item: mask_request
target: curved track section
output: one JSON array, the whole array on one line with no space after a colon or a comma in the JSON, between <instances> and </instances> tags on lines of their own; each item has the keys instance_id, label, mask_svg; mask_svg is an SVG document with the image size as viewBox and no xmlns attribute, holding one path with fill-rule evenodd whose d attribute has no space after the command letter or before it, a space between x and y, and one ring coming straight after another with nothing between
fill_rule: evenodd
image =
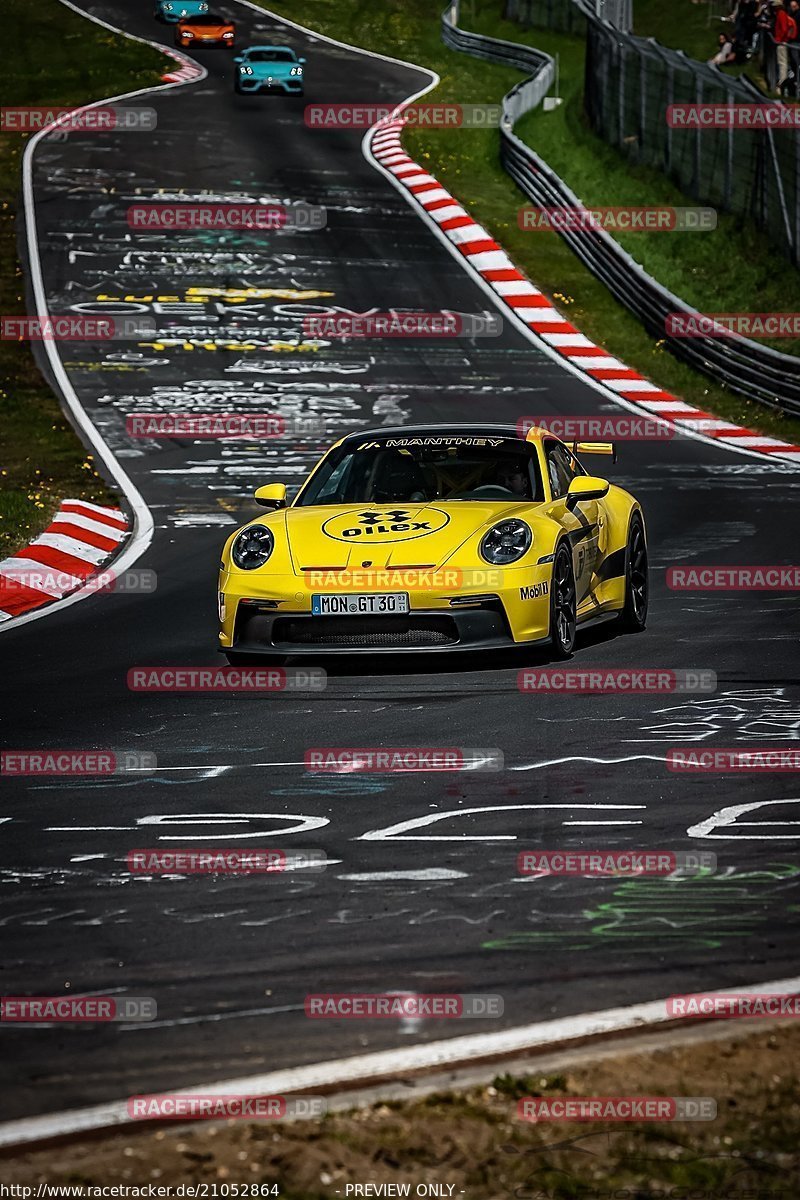
<instances>
[{"instance_id":1,"label":"curved track section","mask_svg":"<svg viewBox=\"0 0 800 1200\"><path fill-rule=\"evenodd\" d=\"M153 314L160 330L152 345L65 353L63 368L85 411L154 514L154 541L137 565L158 573L155 593L96 596L3 636L3 743L10 748L103 747L156 754L154 772L94 779L3 778L0 784L5 994L109 993L156 996L159 1018L147 1025L5 1029L3 1062L9 1118L160 1090L651 1000L662 995L791 976L796 971L798 802L791 775L675 775L666 769L671 745L792 745L799 727L795 653L800 617L788 594L670 593L664 571L670 564L785 562L791 555L789 516L797 508L798 476L792 465L747 459L689 439L628 444L609 474L641 498L648 520L655 583L650 625L644 636L620 639L602 628L581 638L576 666L713 669L720 682L716 695L545 696L517 691L518 657L336 663L324 692L255 696L137 694L127 689L127 672L139 664L215 665L215 582L219 547L230 529L254 512L251 489L272 477L298 483L323 446L341 432L383 423L611 412L615 406L508 325L496 339L308 344L301 319L315 308L485 311L488 295L362 153L360 134L308 129L300 100L234 96L230 60L208 51L206 80L149 96L159 115L155 134L42 140L32 163L44 288L51 309ZM309 60L306 102L400 101L428 85L428 73L338 46L240 5L241 42L288 42ZM125 220L131 202L209 196L303 201L328 208L326 228L265 234L134 232ZM518 876L519 849L566 847L712 849L720 859L718 874L697 879L620 881ZM126 851L146 845L295 845L327 852L328 871L253 878L131 878ZM506 1003L502 1021L420 1023L307 1021L302 1010L307 991L499 992ZM320 775L305 770L309 746L426 746L501 747L506 769L442 775ZM290 421L313 417L320 432L265 444L143 441L125 433L130 414L189 410L278 412ZM163 32L122 0L96 0L91 13L145 38Z\"/></svg>"}]
</instances>

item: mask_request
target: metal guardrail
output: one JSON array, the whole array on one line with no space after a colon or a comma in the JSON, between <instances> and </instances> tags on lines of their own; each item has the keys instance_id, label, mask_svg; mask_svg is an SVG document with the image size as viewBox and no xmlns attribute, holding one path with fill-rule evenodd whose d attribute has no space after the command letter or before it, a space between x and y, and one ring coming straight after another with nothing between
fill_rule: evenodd
<instances>
[{"instance_id":1,"label":"metal guardrail","mask_svg":"<svg viewBox=\"0 0 800 1200\"><path fill-rule=\"evenodd\" d=\"M559 234L578 257L624 306L676 357L736 393L792 415L800 415L800 359L743 338L678 338L668 335L665 322L672 312L698 318L701 314L656 281L604 229L558 229ZM517 85L503 98L500 134L501 164L536 207L586 208L560 177L513 130L518 119L541 102L556 76L553 57L536 49L465 31L458 27L460 0L453 0L442 16L442 38L450 48L478 57L532 71L532 77Z\"/></svg>"}]
</instances>

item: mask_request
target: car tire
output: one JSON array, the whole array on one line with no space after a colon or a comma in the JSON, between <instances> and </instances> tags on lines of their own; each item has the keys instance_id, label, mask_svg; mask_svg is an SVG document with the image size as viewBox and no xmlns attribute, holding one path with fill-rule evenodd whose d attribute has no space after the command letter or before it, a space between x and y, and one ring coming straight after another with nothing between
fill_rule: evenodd
<instances>
[{"instance_id":1,"label":"car tire","mask_svg":"<svg viewBox=\"0 0 800 1200\"><path fill-rule=\"evenodd\" d=\"M576 637L577 624L576 611L576 589L572 556L568 543L562 541L557 548L554 557L550 593L550 634L553 656L560 660L568 659L573 653Z\"/></svg>"},{"instance_id":2,"label":"car tire","mask_svg":"<svg viewBox=\"0 0 800 1200\"><path fill-rule=\"evenodd\" d=\"M234 90L236 94L242 95L243 91L240 85L238 79L234 83Z\"/></svg>"},{"instance_id":3,"label":"car tire","mask_svg":"<svg viewBox=\"0 0 800 1200\"><path fill-rule=\"evenodd\" d=\"M634 513L629 528L625 559L625 596L624 605L619 615L619 625L622 631L634 633L643 631L646 626L649 596L649 575L647 549L643 522L639 513Z\"/></svg>"}]
</instances>

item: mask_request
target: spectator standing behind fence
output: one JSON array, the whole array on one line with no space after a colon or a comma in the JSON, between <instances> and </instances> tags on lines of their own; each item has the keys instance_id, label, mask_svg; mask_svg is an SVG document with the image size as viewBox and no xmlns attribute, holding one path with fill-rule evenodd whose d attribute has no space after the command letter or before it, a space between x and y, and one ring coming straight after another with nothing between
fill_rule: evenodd
<instances>
[{"instance_id":1,"label":"spectator standing behind fence","mask_svg":"<svg viewBox=\"0 0 800 1200\"><path fill-rule=\"evenodd\" d=\"M776 11L774 28L772 36L776 45L776 56L777 68L776 93L781 95L789 78L789 54L788 45L796 41L798 36L798 26L797 19L784 6L782 0L773 0ZM795 4L795 14L798 8Z\"/></svg>"},{"instance_id":2,"label":"spectator standing behind fence","mask_svg":"<svg viewBox=\"0 0 800 1200\"><path fill-rule=\"evenodd\" d=\"M759 0L739 0L729 18L734 24L734 36L736 45L742 48L746 57L749 58L755 50L758 31L758 21L759 11L763 6Z\"/></svg>"}]
</instances>

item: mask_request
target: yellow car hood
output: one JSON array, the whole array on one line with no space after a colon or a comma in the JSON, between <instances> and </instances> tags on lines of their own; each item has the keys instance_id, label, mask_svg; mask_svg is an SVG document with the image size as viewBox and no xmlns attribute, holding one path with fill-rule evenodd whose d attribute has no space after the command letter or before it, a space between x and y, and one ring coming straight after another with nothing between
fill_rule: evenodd
<instances>
[{"instance_id":1,"label":"yellow car hood","mask_svg":"<svg viewBox=\"0 0 800 1200\"><path fill-rule=\"evenodd\" d=\"M465 543L500 519L517 516L530 520L537 506L526 501L518 504L494 501L451 502L436 504L394 504L298 507L285 510L285 526L293 568L298 573L312 569L361 567L365 563L374 568L423 567L442 567ZM474 541L459 565L475 565L481 561L477 555L477 545Z\"/></svg>"}]
</instances>

